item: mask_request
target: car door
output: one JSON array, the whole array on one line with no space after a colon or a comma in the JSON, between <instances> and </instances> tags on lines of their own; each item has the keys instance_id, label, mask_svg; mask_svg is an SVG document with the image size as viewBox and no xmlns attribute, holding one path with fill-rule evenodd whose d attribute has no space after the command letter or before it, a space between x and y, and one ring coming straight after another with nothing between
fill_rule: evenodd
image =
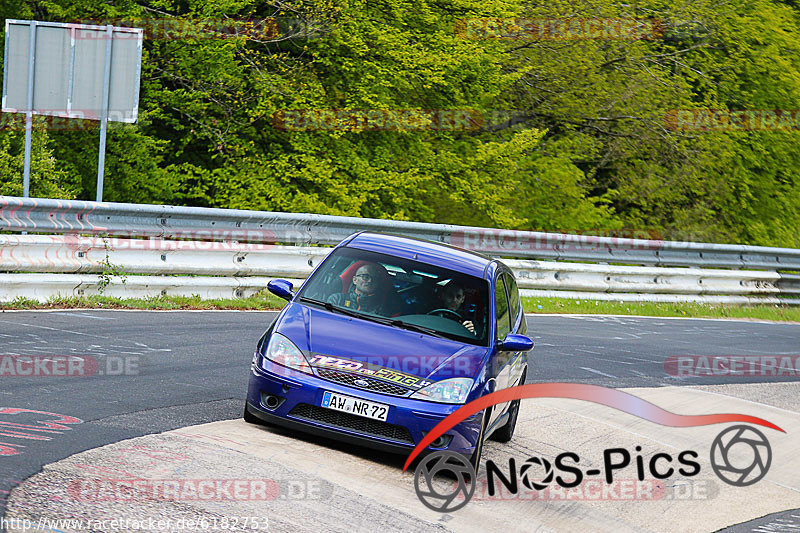
<instances>
[{"instance_id":1,"label":"car door","mask_svg":"<svg viewBox=\"0 0 800 533\"><path fill-rule=\"evenodd\" d=\"M495 342L499 344L511 330L512 324L507 292L504 279L504 272L500 271L496 276L494 286L495 326ZM512 352L498 351L495 358L495 391L508 387L512 369L509 364L512 359ZM509 404L506 402L497 404L492 410L490 424L505 412Z\"/></svg>"},{"instance_id":2,"label":"car door","mask_svg":"<svg viewBox=\"0 0 800 533\"><path fill-rule=\"evenodd\" d=\"M527 335L527 325L516 282L511 272L506 272L503 274L509 301L509 309L512 327L511 332L516 334ZM513 386L521 383L522 375L525 369L525 365L527 361L527 352L513 352L510 358L509 381L508 386Z\"/></svg>"}]
</instances>

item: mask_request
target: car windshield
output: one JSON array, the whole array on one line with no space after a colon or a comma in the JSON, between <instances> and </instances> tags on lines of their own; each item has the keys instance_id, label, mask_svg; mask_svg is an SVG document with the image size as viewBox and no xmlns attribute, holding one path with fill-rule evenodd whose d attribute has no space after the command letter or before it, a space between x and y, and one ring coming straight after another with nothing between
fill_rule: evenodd
<instances>
[{"instance_id":1,"label":"car windshield","mask_svg":"<svg viewBox=\"0 0 800 533\"><path fill-rule=\"evenodd\" d=\"M306 283L298 295L300 302L418 332L483 346L487 345L488 284L485 280L421 262L354 248L342 247L333 251L321 266Z\"/></svg>"}]
</instances>

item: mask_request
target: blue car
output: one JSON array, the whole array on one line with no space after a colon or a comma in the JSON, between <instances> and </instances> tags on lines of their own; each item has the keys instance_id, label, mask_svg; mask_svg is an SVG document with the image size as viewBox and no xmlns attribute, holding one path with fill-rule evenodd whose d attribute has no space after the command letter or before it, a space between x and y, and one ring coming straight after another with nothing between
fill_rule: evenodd
<instances>
[{"instance_id":1,"label":"blue car","mask_svg":"<svg viewBox=\"0 0 800 533\"><path fill-rule=\"evenodd\" d=\"M378 449L408 455L425 434L460 406L494 391L524 383L528 369L527 352L532 349L513 271L496 259L443 244L399 236L363 232L347 238L331 251L296 293L288 280L271 280L269 291L289 301L258 342L252 363L244 418L247 422L272 424ZM520 401L496 405L465 420L432 443L426 451L448 450L463 454L477 467L485 438L506 442L513 437Z\"/></svg>"}]
</instances>

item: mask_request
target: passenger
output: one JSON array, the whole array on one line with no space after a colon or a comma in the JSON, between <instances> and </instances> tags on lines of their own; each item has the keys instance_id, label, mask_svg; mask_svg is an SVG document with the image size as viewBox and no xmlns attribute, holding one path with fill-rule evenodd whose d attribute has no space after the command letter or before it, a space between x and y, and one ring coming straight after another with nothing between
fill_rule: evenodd
<instances>
[{"instance_id":1,"label":"passenger","mask_svg":"<svg viewBox=\"0 0 800 533\"><path fill-rule=\"evenodd\" d=\"M393 293L391 280L386 270L382 265L375 263L366 263L358 269L353 277L350 289L347 293L336 293L329 297L328 301L336 306L345 307L364 312L388 316L394 312L393 303L389 297Z\"/></svg>"},{"instance_id":2,"label":"passenger","mask_svg":"<svg viewBox=\"0 0 800 533\"><path fill-rule=\"evenodd\" d=\"M475 318L468 315L472 314L464 308L465 293L463 288L454 281L451 280L446 286L440 289L439 293L439 299L437 305L441 313L435 313L447 318L456 319L458 316L458 321L473 334L475 333L475 325L472 320ZM452 313L443 312L446 310Z\"/></svg>"}]
</instances>

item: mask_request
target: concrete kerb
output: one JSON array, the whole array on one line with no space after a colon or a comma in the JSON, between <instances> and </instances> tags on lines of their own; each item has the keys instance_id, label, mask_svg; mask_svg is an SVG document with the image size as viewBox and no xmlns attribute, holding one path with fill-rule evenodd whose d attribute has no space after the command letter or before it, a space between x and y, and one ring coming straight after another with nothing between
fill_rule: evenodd
<instances>
[{"instance_id":1,"label":"concrete kerb","mask_svg":"<svg viewBox=\"0 0 800 533\"><path fill-rule=\"evenodd\" d=\"M598 465L604 448L642 446L645 454L693 449L698 452L702 471L694 478L716 488L702 497L648 501L541 501L525 499L498 501L479 499L450 515L441 515L422 506L413 490L413 473L401 474L401 459L395 461L363 449L325 443L289 432L250 425L241 420L220 421L142 437L86 451L45 467L44 471L23 482L10 495L6 518L161 518L213 518L267 516L270 530L311 531L315 530L372 531L377 527L395 531L573 530L578 529L628 531L649 530L710 531L783 510L800 507L800 461L795 448L800 421L794 383L672 387L626 390L666 409L685 414L736 412L762 417L786 429L786 434L765 430L773 449L772 467L764 480L749 487L732 487L718 480L709 464L709 450L714 437L727 426L719 425L685 429L665 427L598 405L574 400L537 399L523 402L517 432L510 445L488 443L482 457L504 465L511 456L522 462L529 456L552 457L566 450L580 454L583 468ZM315 497L296 498L285 492L266 502L262 499L155 501L87 501L73 497L76 478L116 478L123 475L152 480L177 479L270 479L285 484L291 481L319 488Z\"/></svg>"}]
</instances>

